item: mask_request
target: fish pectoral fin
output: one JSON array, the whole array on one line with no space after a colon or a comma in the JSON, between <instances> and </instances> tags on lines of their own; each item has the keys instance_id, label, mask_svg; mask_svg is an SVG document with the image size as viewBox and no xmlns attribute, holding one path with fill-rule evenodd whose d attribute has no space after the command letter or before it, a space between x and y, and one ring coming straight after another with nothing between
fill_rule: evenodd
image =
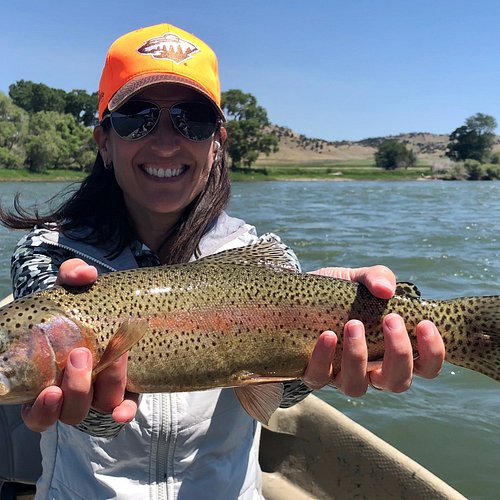
<instances>
[{"instance_id":1,"label":"fish pectoral fin","mask_svg":"<svg viewBox=\"0 0 500 500\"><path fill-rule=\"evenodd\" d=\"M143 338L147 330L147 320L133 320L131 321L124 321L120 326L108 343L105 350L98 363L93 370L92 376L94 378L103 370L109 366Z\"/></svg>"},{"instance_id":2,"label":"fish pectoral fin","mask_svg":"<svg viewBox=\"0 0 500 500\"><path fill-rule=\"evenodd\" d=\"M281 404L283 393L283 383L266 383L268 384L248 385L234 388L237 397L242 406L251 417L266 425L267 425L271 416Z\"/></svg>"}]
</instances>

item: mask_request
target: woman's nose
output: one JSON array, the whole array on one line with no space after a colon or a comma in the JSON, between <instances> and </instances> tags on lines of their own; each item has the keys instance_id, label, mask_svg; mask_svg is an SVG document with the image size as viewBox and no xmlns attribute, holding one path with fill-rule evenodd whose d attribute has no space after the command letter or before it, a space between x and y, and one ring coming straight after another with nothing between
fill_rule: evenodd
<instances>
[{"instance_id":1,"label":"woman's nose","mask_svg":"<svg viewBox=\"0 0 500 500\"><path fill-rule=\"evenodd\" d=\"M174 127L171 120L168 109L162 109L160 115L159 120L155 128L150 135L153 142L152 147L154 147L157 151L169 154L176 151L180 148L180 135Z\"/></svg>"}]
</instances>

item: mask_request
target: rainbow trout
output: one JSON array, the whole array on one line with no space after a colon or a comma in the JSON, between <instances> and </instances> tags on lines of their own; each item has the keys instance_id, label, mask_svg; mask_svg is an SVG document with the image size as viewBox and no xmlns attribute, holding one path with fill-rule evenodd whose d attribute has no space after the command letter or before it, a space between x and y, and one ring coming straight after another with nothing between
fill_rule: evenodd
<instances>
[{"instance_id":1,"label":"rainbow trout","mask_svg":"<svg viewBox=\"0 0 500 500\"><path fill-rule=\"evenodd\" d=\"M420 299L417 288L410 284L399 284L396 296L389 300L376 299L362 285L338 279L295 272L289 269L289 261L280 246L262 243L213 255L192 263L117 272L101 276L92 286L80 288L56 287L15 301L0 310L0 404L30 402L47 386L60 383L69 350L79 346L88 347L93 355L95 374L129 350L128 389L138 393L192 391L220 387L233 387L244 408L257 419L265 422L280 403L283 382L299 379L304 371L318 336L327 328L342 333L343 325L350 319L360 319L365 325L370 361L380 360L383 355L382 317L394 311L405 319L413 346L416 351L415 327L420 320L429 319L436 324L444 339L447 361L474 370L500 381L500 296L460 298L442 301ZM340 368L341 344L340 340L333 366L336 371Z\"/></svg>"}]
</instances>

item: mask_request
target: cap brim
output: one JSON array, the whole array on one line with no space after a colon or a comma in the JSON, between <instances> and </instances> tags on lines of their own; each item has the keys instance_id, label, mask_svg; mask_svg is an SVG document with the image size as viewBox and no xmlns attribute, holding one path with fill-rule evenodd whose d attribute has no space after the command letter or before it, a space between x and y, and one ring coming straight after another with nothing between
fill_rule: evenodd
<instances>
[{"instance_id":1,"label":"cap brim","mask_svg":"<svg viewBox=\"0 0 500 500\"><path fill-rule=\"evenodd\" d=\"M184 85L192 88L200 92L212 102L216 108L222 120L227 121L221 108L209 93L206 92L202 86L191 80L177 75L165 73L150 73L150 74L139 76L127 82L113 95L108 104L109 111L113 111L120 107L123 103L142 90L148 87L163 83L174 83Z\"/></svg>"}]
</instances>

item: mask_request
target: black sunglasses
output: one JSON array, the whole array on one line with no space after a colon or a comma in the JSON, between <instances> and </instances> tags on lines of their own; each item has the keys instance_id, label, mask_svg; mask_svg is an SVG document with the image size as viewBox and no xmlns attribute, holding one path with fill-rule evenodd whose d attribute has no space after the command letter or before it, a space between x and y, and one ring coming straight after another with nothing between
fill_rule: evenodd
<instances>
[{"instance_id":1,"label":"black sunglasses","mask_svg":"<svg viewBox=\"0 0 500 500\"><path fill-rule=\"evenodd\" d=\"M116 133L123 139L132 141L142 139L152 131L159 122L161 111L167 108L174 128L184 137L193 141L203 141L209 139L217 129L220 123L218 115L213 106L207 103L199 102L182 102L166 107L161 107L154 103L137 100L130 100L114 111L104 116L102 122L109 118Z\"/></svg>"}]
</instances>

